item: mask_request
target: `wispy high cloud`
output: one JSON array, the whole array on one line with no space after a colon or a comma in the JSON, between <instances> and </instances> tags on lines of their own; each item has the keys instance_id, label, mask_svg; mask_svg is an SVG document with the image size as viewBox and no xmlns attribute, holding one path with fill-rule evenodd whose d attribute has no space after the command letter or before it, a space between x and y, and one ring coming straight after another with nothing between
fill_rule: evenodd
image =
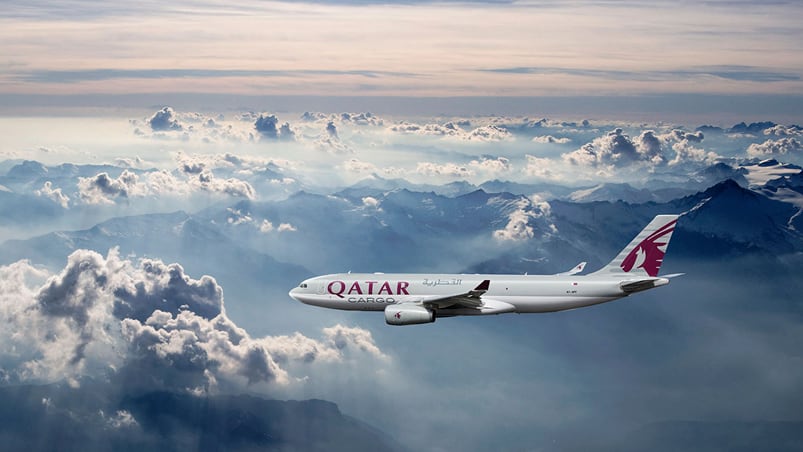
<instances>
[{"instance_id":1,"label":"wispy high cloud","mask_svg":"<svg viewBox=\"0 0 803 452\"><path fill-rule=\"evenodd\" d=\"M758 66L724 65L675 69L677 70L641 70L632 71L569 67L516 67L485 69L481 71L509 74L558 75L567 75L594 78L601 78L624 81L663 81L714 78L736 81L767 82L800 81L803 76L798 70L774 71Z\"/></svg>"},{"instance_id":2,"label":"wispy high cloud","mask_svg":"<svg viewBox=\"0 0 803 452\"><path fill-rule=\"evenodd\" d=\"M184 0L167 5L137 4L114 6L85 1L70 2L68 7L50 2L23 2L15 0L6 5L4 26L0 35L11 64L2 74L3 90L9 93L150 93L157 92L320 95L471 96L694 92L743 93L798 92L803 81L794 44L802 35L794 19L800 16L800 5L792 1L759 5L741 1L736 9L727 2L687 4L682 9L669 2L619 2L407 1L263 2L239 0L221 6ZM43 26L51 40L62 43L57 52L40 39ZM276 41L275 36L295 36L304 29L304 40ZM254 55L271 55L273 63L268 70ZM705 48L707 57L690 57L689 48ZM564 61L585 61L582 67L568 67ZM151 31L171 29L170 39ZM605 40L590 40L587 36L606 36ZM651 39L639 40L648 29ZM487 36L497 36L496 42L488 43ZM613 23L639 25L614 27ZM175 55L183 56L177 65Z\"/></svg>"},{"instance_id":3,"label":"wispy high cloud","mask_svg":"<svg viewBox=\"0 0 803 452\"><path fill-rule=\"evenodd\" d=\"M89 70L54 70L22 71L11 74L12 78L22 81L38 83L75 83L93 81L110 81L123 79L141 79L148 80L171 79L191 79L262 78L279 78L299 76L355 76L373 79L386 76L405 77L415 77L415 73L392 72L377 70L245 70L210 69L93 69Z\"/></svg>"}]
</instances>

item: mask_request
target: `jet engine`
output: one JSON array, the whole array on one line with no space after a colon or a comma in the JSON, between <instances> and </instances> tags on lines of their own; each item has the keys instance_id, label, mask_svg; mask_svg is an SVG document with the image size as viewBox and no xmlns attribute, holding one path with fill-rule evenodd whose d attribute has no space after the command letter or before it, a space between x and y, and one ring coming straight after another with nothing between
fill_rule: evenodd
<instances>
[{"instance_id":1,"label":"jet engine","mask_svg":"<svg viewBox=\"0 0 803 452\"><path fill-rule=\"evenodd\" d=\"M407 304L402 304L388 305L384 310L386 323L392 325L411 325L416 324L431 323L435 321L436 317L435 311L431 310L419 305Z\"/></svg>"}]
</instances>

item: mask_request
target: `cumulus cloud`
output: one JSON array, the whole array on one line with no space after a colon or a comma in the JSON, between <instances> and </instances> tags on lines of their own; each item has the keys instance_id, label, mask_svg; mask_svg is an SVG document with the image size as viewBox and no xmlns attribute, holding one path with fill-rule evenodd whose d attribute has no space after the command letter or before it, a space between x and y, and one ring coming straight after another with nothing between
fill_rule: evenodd
<instances>
[{"instance_id":1,"label":"cumulus cloud","mask_svg":"<svg viewBox=\"0 0 803 452\"><path fill-rule=\"evenodd\" d=\"M371 209L377 210L381 210L382 209L378 206L380 205L380 201L375 198L371 196L366 196L361 199L362 202L364 207Z\"/></svg>"},{"instance_id":2,"label":"cumulus cloud","mask_svg":"<svg viewBox=\"0 0 803 452\"><path fill-rule=\"evenodd\" d=\"M545 236L558 231L550 220L551 214L551 206L548 202L537 195L533 195L530 197L522 197L509 205L510 212L507 217L507 222L504 228L493 231L493 237L498 240L503 241L522 241L531 239L535 236L536 230L533 225L535 220L540 219L546 227L542 229Z\"/></svg>"},{"instance_id":3,"label":"cumulus cloud","mask_svg":"<svg viewBox=\"0 0 803 452\"><path fill-rule=\"evenodd\" d=\"M466 138L467 140L472 141L495 142L509 140L513 139L513 136L510 131L503 127L495 125L488 125L479 127L469 132Z\"/></svg>"},{"instance_id":4,"label":"cumulus cloud","mask_svg":"<svg viewBox=\"0 0 803 452\"><path fill-rule=\"evenodd\" d=\"M183 130L183 126L178 121L174 111L171 107L167 106L155 113L148 121L148 123L154 132L169 131L179 131Z\"/></svg>"},{"instance_id":5,"label":"cumulus cloud","mask_svg":"<svg viewBox=\"0 0 803 452\"><path fill-rule=\"evenodd\" d=\"M295 141L296 137L295 132L287 121L280 126L279 131L279 138L286 141Z\"/></svg>"},{"instance_id":6,"label":"cumulus cloud","mask_svg":"<svg viewBox=\"0 0 803 452\"><path fill-rule=\"evenodd\" d=\"M274 115L269 115L261 114L256 119L253 126L263 139L274 140L279 140L294 141L296 137L295 132L291 129L290 124L286 122L278 126L278 118Z\"/></svg>"},{"instance_id":7,"label":"cumulus cloud","mask_svg":"<svg viewBox=\"0 0 803 452\"><path fill-rule=\"evenodd\" d=\"M452 137L466 141L495 142L513 139L513 135L509 130L502 126L494 124L484 125L469 131L464 130L460 125L454 122L448 122L442 125L433 123L427 124L419 124L408 122L403 122L390 126L388 130L399 133L415 135L423 135Z\"/></svg>"},{"instance_id":8,"label":"cumulus cloud","mask_svg":"<svg viewBox=\"0 0 803 452\"><path fill-rule=\"evenodd\" d=\"M256 120L254 124L255 128L260 134L262 137L270 139L278 139L279 133L277 126L278 118L274 115L260 115Z\"/></svg>"},{"instance_id":9,"label":"cumulus cloud","mask_svg":"<svg viewBox=\"0 0 803 452\"><path fill-rule=\"evenodd\" d=\"M641 163L645 163L649 166L653 167L666 164L674 165L689 161L708 161L717 157L714 153L707 152L694 146L694 144L701 143L704 138L703 132L689 132L678 129L674 129L664 133L658 133L653 130L644 130L636 138L632 138L619 127L602 136L598 137L574 151L562 155L563 160L573 165L584 166L600 169L604 172L610 172L616 167L621 167ZM671 160L666 156L675 154Z\"/></svg>"},{"instance_id":10,"label":"cumulus cloud","mask_svg":"<svg viewBox=\"0 0 803 452\"><path fill-rule=\"evenodd\" d=\"M772 135L780 137L795 137L803 135L803 127L796 125L791 125L787 126L781 125L775 125L775 126L768 128L763 131L764 135Z\"/></svg>"},{"instance_id":11,"label":"cumulus cloud","mask_svg":"<svg viewBox=\"0 0 803 452\"><path fill-rule=\"evenodd\" d=\"M142 194L142 189L139 183L139 176L129 170L125 170L116 178L111 178L107 172L102 172L93 177L79 177L78 186L80 199L87 204L113 204L115 198L128 198L129 196Z\"/></svg>"},{"instance_id":12,"label":"cumulus cloud","mask_svg":"<svg viewBox=\"0 0 803 452\"><path fill-rule=\"evenodd\" d=\"M639 153L630 137L621 128L617 128L601 137L596 138L591 142L587 143L580 148L570 153L563 154L563 158L570 163L575 165L590 166L606 165L610 164L621 163L625 164L639 160Z\"/></svg>"},{"instance_id":13,"label":"cumulus cloud","mask_svg":"<svg viewBox=\"0 0 803 452\"><path fill-rule=\"evenodd\" d=\"M191 185L198 187L204 191L212 193L224 194L235 197L243 197L249 199L255 199L256 192L250 183L236 178L230 178L224 179L215 177L211 171L204 171L194 179L190 179Z\"/></svg>"},{"instance_id":14,"label":"cumulus cloud","mask_svg":"<svg viewBox=\"0 0 803 452\"><path fill-rule=\"evenodd\" d=\"M553 160L546 158L538 157L527 154L526 157L526 165L523 171L525 175L545 179L556 179L560 177L560 174L557 170L557 163Z\"/></svg>"},{"instance_id":15,"label":"cumulus cloud","mask_svg":"<svg viewBox=\"0 0 803 452\"><path fill-rule=\"evenodd\" d=\"M247 213L243 213L243 212L237 209L231 208L227 208L228 215L227 218L227 223L232 225L236 225L245 224L253 222L253 218Z\"/></svg>"},{"instance_id":16,"label":"cumulus cloud","mask_svg":"<svg viewBox=\"0 0 803 452\"><path fill-rule=\"evenodd\" d=\"M326 125L323 135L321 134L314 144L318 149L335 154L340 154L353 153L354 151L347 145L340 140L335 124L330 120Z\"/></svg>"},{"instance_id":17,"label":"cumulus cloud","mask_svg":"<svg viewBox=\"0 0 803 452\"><path fill-rule=\"evenodd\" d=\"M329 121L326 126L326 131L329 137L333 139L339 139L338 133L337 132L337 128L334 123L333 121Z\"/></svg>"},{"instance_id":18,"label":"cumulus cloud","mask_svg":"<svg viewBox=\"0 0 803 452\"><path fill-rule=\"evenodd\" d=\"M304 112L301 116L301 120L307 122L314 122L324 120L328 118L327 114L320 112Z\"/></svg>"},{"instance_id":19,"label":"cumulus cloud","mask_svg":"<svg viewBox=\"0 0 803 452\"><path fill-rule=\"evenodd\" d=\"M384 124L384 120L369 112L360 112L358 113L344 112L337 114L331 114L319 112L304 112L301 116L301 120L307 122L328 122L347 123L359 126L381 126Z\"/></svg>"},{"instance_id":20,"label":"cumulus cloud","mask_svg":"<svg viewBox=\"0 0 803 452\"><path fill-rule=\"evenodd\" d=\"M671 166L690 162L694 163L702 162L708 164L712 164L721 157L716 153L699 148L694 146L691 141L685 140L672 144L672 149L675 153L675 157L667 163Z\"/></svg>"},{"instance_id":21,"label":"cumulus cloud","mask_svg":"<svg viewBox=\"0 0 803 452\"><path fill-rule=\"evenodd\" d=\"M531 141L536 143L547 144L565 144L571 142L571 138L565 137L555 137L551 135L547 135L543 136L539 136L533 137Z\"/></svg>"},{"instance_id":22,"label":"cumulus cloud","mask_svg":"<svg viewBox=\"0 0 803 452\"><path fill-rule=\"evenodd\" d=\"M342 122L349 122L357 125L368 126L381 126L384 124L384 120L376 116L369 112L351 113L347 113L345 112L340 114L340 118Z\"/></svg>"},{"instance_id":23,"label":"cumulus cloud","mask_svg":"<svg viewBox=\"0 0 803 452\"><path fill-rule=\"evenodd\" d=\"M338 364L346 355L363 360L387 360L368 331L337 325L323 330L321 339L313 339L298 333L291 336L253 337L226 316L222 289L212 277L191 278L177 263L166 264L158 260L144 259L137 262L121 258L114 249L105 257L93 251L79 249L69 256L65 268L54 275L23 261L0 267L0 319L8 327L0 330L0 359L3 363L5 380L14 383L39 383L66 380L79 385L81 377L108 378L120 382L125 390L173 390L204 394L287 385L302 382L288 369L317 362ZM128 422L126 414L119 414L109 420L122 426Z\"/></svg>"},{"instance_id":24,"label":"cumulus cloud","mask_svg":"<svg viewBox=\"0 0 803 452\"><path fill-rule=\"evenodd\" d=\"M165 170L145 172L142 176L125 169L118 178L112 178L108 173L103 172L91 177L79 177L78 186L79 197L85 204L113 204L118 198L127 200L133 197L172 195L179 196L201 191L235 197L253 199L257 196L254 189L248 182L235 178L218 178L201 163L185 163L180 166L181 171L186 174L186 178L180 178Z\"/></svg>"},{"instance_id":25,"label":"cumulus cloud","mask_svg":"<svg viewBox=\"0 0 803 452\"><path fill-rule=\"evenodd\" d=\"M430 162L418 162L416 169L416 173L427 176L442 176L454 178L464 178L472 176L475 173L465 166L458 165L453 163L444 163L442 164Z\"/></svg>"},{"instance_id":26,"label":"cumulus cloud","mask_svg":"<svg viewBox=\"0 0 803 452\"><path fill-rule=\"evenodd\" d=\"M762 143L756 143L750 144L747 150L747 154L751 156L757 157L778 156L790 154L798 154L803 153L803 145L795 138L787 137L775 140L769 139Z\"/></svg>"},{"instance_id":27,"label":"cumulus cloud","mask_svg":"<svg viewBox=\"0 0 803 452\"><path fill-rule=\"evenodd\" d=\"M259 224L259 228L258 228L261 233L268 233L274 230L274 226L272 222L266 219L262 219L264 220Z\"/></svg>"},{"instance_id":28,"label":"cumulus cloud","mask_svg":"<svg viewBox=\"0 0 803 452\"><path fill-rule=\"evenodd\" d=\"M69 202L69 197L63 193L61 188L54 188L51 181L45 181L43 187L33 192L35 195L47 198L51 200L62 207L67 210Z\"/></svg>"},{"instance_id":29,"label":"cumulus cloud","mask_svg":"<svg viewBox=\"0 0 803 452\"><path fill-rule=\"evenodd\" d=\"M443 125L437 124L427 124L421 125L408 122L401 122L390 127L389 130L399 133L421 135L448 136L464 136L466 132L456 124L452 122L449 122Z\"/></svg>"},{"instance_id":30,"label":"cumulus cloud","mask_svg":"<svg viewBox=\"0 0 803 452\"><path fill-rule=\"evenodd\" d=\"M483 157L483 158L469 162L469 166L480 172L493 175L497 175L511 171L511 165L509 159L502 157Z\"/></svg>"}]
</instances>

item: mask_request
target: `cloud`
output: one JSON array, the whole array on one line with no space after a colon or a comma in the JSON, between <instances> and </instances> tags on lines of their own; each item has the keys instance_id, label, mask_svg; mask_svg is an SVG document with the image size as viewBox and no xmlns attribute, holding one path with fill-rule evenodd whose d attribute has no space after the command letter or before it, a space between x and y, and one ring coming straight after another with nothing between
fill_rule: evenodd
<instances>
[{"instance_id":1,"label":"cloud","mask_svg":"<svg viewBox=\"0 0 803 452\"><path fill-rule=\"evenodd\" d=\"M256 192L249 182L234 178L230 178L224 179L215 177L211 171L204 171L194 179L190 179L190 184L210 193L224 194L235 197L243 197L249 199L256 199Z\"/></svg>"},{"instance_id":2,"label":"cloud","mask_svg":"<svg viewBox=\"0 0 803 452\"><path fill-rule=\"evenodd\" d=\"M319 150L336 154L347 154L355 152L350 147L341 141L337 133L337 129L332 122L329 122L325 130L325 134L322 134L314 143Z\"/></svg>"},{"instance_id":3,"label":"cloud","mask_svg":"<svg viewBox=\"0 0 803 452\"><path fill-rule=\"evenodd\" d=\"M496 240L517 242L532 239L535 235L536 230L533 221L539 218L545 223L539 226L545 236L557 232L557 229L550 220L551 214L551 206L548 202L537 195L533 195L530 197L521 197L510 205L511 210L507 217L507 222L504 228L494 231L493 236Z\"/></svg>"},{"instance_id":4,"label":"cloud","mask_svg":"<svg viewBox=\"0 0 803 452\"><path fill-rule=\"evenodd\" d=\"M384 124L384 120L376 116L369 112L353 113L344 113L346 112L340 114L340 120L343 122L347 122L363 126L381 126Z\"/></svg>"},{"instance_id":5,"label":"cloud","mask_svg":"<svg viewBox=\"0 0 803 452\"><path fill-rule=\"evenodd\" d=\"M795 137L803 135L803 127L796 125L785 126L783 125L776 125L763 130L764 135L772 135L780 137Z\"/></svg>"},{"instance_id":6,"label":"cloud","mask_svg":"<svg viewBox=\"0 0 803 452\"><path fill-rule=\"evenodd\" d=\"M469 131L464 130L461 126L454 122L448 122L442 125L432 123L423 125L409 122L401 122L388 128L390 131L404 134L452 137L467 141L494 142L509 140L513 140L513 135L509 130L502 126L494 124L484 125Z\"/></svg>"},{"instance_id":7,"label":"cloud","mask_svg":"<svg viewBox=\"0 0 803 452\"><path fill-rule=\"evenodd\" d=\"M63 193L61 188L53 188L51 181L45 181L43 187L33 192L35 195L44 197L50 199L62 207L67 210L69 202L69 197Z\"/></svg>"},{"instance_id":8,"label":"cloud","mask_svg":"<svg viewBox=\"0 0 803 452\"><path fill-rule=\"evenodd\" d=\"M226 208L227 212L229 212L227 219L227 223L233 225L237 225L251 223L253 222L253 218L249 214L241 212L240 210L232 208Z\"/></svg>"},{"instance_id":9,"label":"cloud","mask_svg":"<svg viewBox=\"0 0 803 452\"><path fill-rule=\"evenodd\" d=\"M276 140L295 141L296 137L295 132L291 129L290 124L286 122L277 127L278 119L275 115L270 115L260 114L254 123L254 127L263 139Z\"/></svg>"},{"instance_id":10,"label":"cloud","mask_svg":"<svg viewBox=\"0 0 803 452\"><path fill-rule=\"evenodd\" d=\"M78 184L78 193L81 200L87 204L113 204L118 199L129 200L134 197L157 196L184 196L201 191L235 197L243 197L249 199L255 199L256 191L248 182L235 178L217 178L211 171L206 169L203 163L189 163L185 160L180 167L181 171L187 174L187 178L181 179L164 170L145 172L141 176L126 169L116 178L112 178L105 171L92 177L79 177Z\"/></svg>"},{"instance_id":11,"label":"cloud","mask_svg":"<svg viewBox=\"0 0 803 452\"><path fill-rule=\"evenodd\" d=\"M295 141L296 137L295 131L291 128L289 123L285 122L280 126L279 131L279 138L286 141Z\"/></svg>"},{"instance_id":12,"label":"cloud","mask_svg":"<svg viewBox=\"0 0 803 452\"><path fill-rule=\"evenodd\" d=\"M139 183L139 175L125 169L118 178L111 178L107 172L102 172L93 177L79 177L78 183L79 195L80 199L85 203L90 204L113 204L115 198L128 198L129 196L142 194L142 189Z\"/></svg>"},{"instance_id":13,"label":"cloud","mask_svg":"<svg viewBox=\"0 0 803 452\"><path fill-rule=\"evenodd\" d=\"M798 154L803 153L803 145L795 138L788 137L775 140L771 139L759 144L757 143L750 144L747 150L747 154L754 157L777 156L792 154Z\"/></svg>"},{"instance_id":14,"label":"cloud","mask_svg":"<svg viewBox=\"0 0 803 452\"><path fill-rule=\"evenodd\" d=\"M313 339L296 332L293 336L253 337L226 316L222 289L212 277L191 278L178 263L166 264L158 260L144 259L137 262L121 258L114 249L105 257L93 251L77 250L70 255L63 270L52 275L24 261L0 267L0 319L8 327L0 330L0 355L6 380L13 383L42 383L65 380L79 385L82 377L105 378L118 383L125 392L164 390L188 391L197 394L250 390L267 390L278 385L303 384L304 379L294 378L291 369L317 370L306 366L315 363L338 365L347 354L356 360L389 360L377 346L370 333L362 329L337 325L323 329L321 339ZM115 417L121 424L126 422L126 415Z\"/></svg>"},{"instance_id":15,"label":"cloud","mask_svg":"<svg viewBox=\"0 0 803 452\"><path fill-rule=\"evenodd\" d=\"M268 233L274 230L274 226L273 223L266 219L262 219L264 220L259 224L259 231L262 233Z\"/></svg>"},{"instance_id":16,"label":"cloud","mask_svg":"<svg viewBox=\"0 0 803 452\"><path fill-rule=\"evenodd\" d=\"M557 179L560 177L560 173L557 167L559 163L551 159L533 156L528 154L526 156L526 165L523 171L525 175L545 179Z\"/></svg>"},{"instance_id":17,"label":"cloud","mask_svg":"<svg viewBox=\"0 0 803 452\"><path fill-rule=\"evenodd\" d=\"M183 130L183 126L177 121L174 110L171 107L167 106L155 113L148 121L149 125L154 132L169 131L179 131Z\"/></svg>"},{"instance_id":18,"label":"cloud","mask_svg":"<svg viewBox=\"0 0 803 452\"><path fill-rule=\"evenodd\" d=\"M296 232L297 228L291 224L289 223L281 223L278 228L277 230L280 232Z\"/></svg>"},{"instance_id":19,"label":"cloud","mask_svg":"<svg viewBox=\"0 0 803 452\"><path fill-rule=\"evenodd\" d=\"M408 122L402 122L389 127L389 130L395 132L407 134L443 136L464 136L466 132L453 122L449 122L443 125L435 124L427 124L421 125Z\"/></svg>"},{"instance_id":20,"label":"cloud","mask_svg":"<svg viewBox=\"0 0 803 452\"><path fill-rule=\"evenodd\" d=\"M380 126L384 125L384 120L369 112L360 112L358 113L344 112L337 114L318 112L308 112L301 114L301 120L307 122L330 122L343 124L347 123L358 126Z\"/></svg>"},{"instance_id":21,"label":"cloud","mask_svg":"<svg viewBox=\"0 0 803 452\"><path fill-rule=\"evenodd\" d=\"M571 142L571 138L566 137L562 137L558 138L551 135L546 135L544 136L539 136L533 137L531 141L536 143L549 144L565 144Z\"/></svg>"},{"instance_id":22,"label":"cloud","mask_svg":"<svg viewBox=\"0 0 803 452\"><path fill-rule=\"evenodd\" d=\"M600 169L603 173L612 174L614 168L627 166L639 163L644 163L651 168L667 164L674 165L689 161L710 161L718 156L714 153L707 152L692 145L701 142L705 138L702 132L688 132L678 129L674 129L662 134L657 133L653 130L644 130L634 140L620 128L616 128L605 135L594 139L572 152L562 154L563 160L573 165L590 167ZM667 157L670 150L674 153L674 158L669 161Z\"/></svg>"},{"instance_id":23,"label":"cloud","mask_svg":"<svg viewBox=\"0 0 803 452\"><path fill-rule=\"evenodd\" d=\"M376 345L370 332L366 330L358 328L351 328L340 325L322 329L327 346L331 349L342 350L350 348L354 348L367 353L376 358L388 358Z\"/></svg>"},{"instance_id":24,"label":"cloud","mask_svg":"<svg viewBox=\"0 0 803 452\"><path fill-rule=\"evenodd\" d=\"M322 137L315 141L315 145L318 149L323 151L328 152L335 154L348 154L354 152L349 146L343 143L339 139L335 139L331 137Z\"/></svg>"},{"instance_id":25,"label":"cloud","mask_svg":"<svg viewBox=\"0 0 803 452\"><path fill-rule=\"evenodd\" d=\"M380 201L375 198L371 196L366 196L361 199L364 207L375 210L381 211L380 205Z\"/></svg>"},{"instance_id":26,"label":"cloud","mask_svg":"<svg viewBox=\"0 0 803 452\"><path fill-rule=\"evenodd\" d=\"M340 166L346 170L346 171L356 173L375 173L378 171L378 167L372 163L368 162L365 162L355 158L353 158L346 161Z\"/></svg>"},{"instance_id":27,"label":"cloud","mask_svg":"<svg viewBox=\"0 0 803 452\"><path fill-rule=\"evenodd\" d=\"M630 137L621 128L617 128L601 137L596 138L591 142L587 143L575 151L563 154L562 157L568 162L574 165L589 166L593 167L614 164L628 164L633 162L639 160L639 153Z\"/></svg>"},{"instance_id":28,"label":"cloud","mask_svg":"<svg viewBox=\"0 0 803 452\"><path fill-rule=\"evenodd\" d=\"M337 132L337 128L334 123L333 121L329 121L326 126L326 131L329 137L333 139L339 139L338 133Z\"/></svg>"},{"instance_id":29,"label":"cloud","mask_svg":"<svg viewBox=\"0 0 803 452\"><path fill-rule=\"evenodd\" d=\"M513 135L506 128L495 125L489 125L485 126L482 126L475 129L468 133L466 139L470 141L497 142L500 141L513 140Z\"/></svg>"},{"instance_id":30,"label":"cloud","mask_svg":"<svg viewBox=\"0 0 803 452\"><path fill-rule=\"evenodd\" d=\"M493 175L497 175L511 171L511 165L509 159L502 157L493 157L489 158L483 157L482 159L469 161L469 166L476 169L477 171Z\"/></svg>"},{"instance_id":31,"label":"cloud","mask_svg":"<svg viewBox=\"0 0 803 452\"><path fill-rule=\"evenodd\" d=\"M693 146L692 141L684 140L679 142L672 144L672 148L675 153L675 157L667 163L671 166L687 163L699 163L714 164L720 157L718 154Z\"/></svg>"},{"instance_id":32,"label":"cloud","mask_svg":"<svg viewBox=\"0 0 803 452\"><path fill-rule=\"evenodd\" d=\"M473 176L475 173L465 166L458 165L453 163L444 163L442 164L430 162L418 162L416 169L416 173L426 176L442 176L454 178L465 178Z\"/></svg>"},{"instance_id":33,"label":"cloud","mask_svg":"<svg viewBox=\"0 0 803 452\"><path fill-rule=\"evenodd\" d=\"M800 80L800 75L794 72L772 71L762 67L738 65L723 65L721 66L707 66L688 68L680 68L673 70L649 70L629 71L586 68L552 67L510 67L486 69L480 71L513 74L565 75L616 80L642 81L659 82L663 81L696 79L707 80L713 77L726 80L739 81L766 82L780 82Z\"/></svg>"}]
</instances>

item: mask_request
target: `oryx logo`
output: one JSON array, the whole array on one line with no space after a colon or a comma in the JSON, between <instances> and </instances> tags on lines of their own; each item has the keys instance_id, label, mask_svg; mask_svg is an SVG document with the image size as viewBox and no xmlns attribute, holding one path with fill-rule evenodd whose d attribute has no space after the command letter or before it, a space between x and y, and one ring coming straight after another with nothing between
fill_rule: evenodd
<instances>
[{"instance_id":1,"label":"oryx logo","mask_svg":"<svg viewBox=\"0 0 803 452\"><path fill-rule=\"evenodd\" d=\"M671 236L677 221L673 220L655 231L646 238L633 249L630 252L625 258L620 266L625 272L629 272L634 268L643 268L649 276L656 277L664 257L669 238L665 236Z\"/></svg>"}]
</instances>

